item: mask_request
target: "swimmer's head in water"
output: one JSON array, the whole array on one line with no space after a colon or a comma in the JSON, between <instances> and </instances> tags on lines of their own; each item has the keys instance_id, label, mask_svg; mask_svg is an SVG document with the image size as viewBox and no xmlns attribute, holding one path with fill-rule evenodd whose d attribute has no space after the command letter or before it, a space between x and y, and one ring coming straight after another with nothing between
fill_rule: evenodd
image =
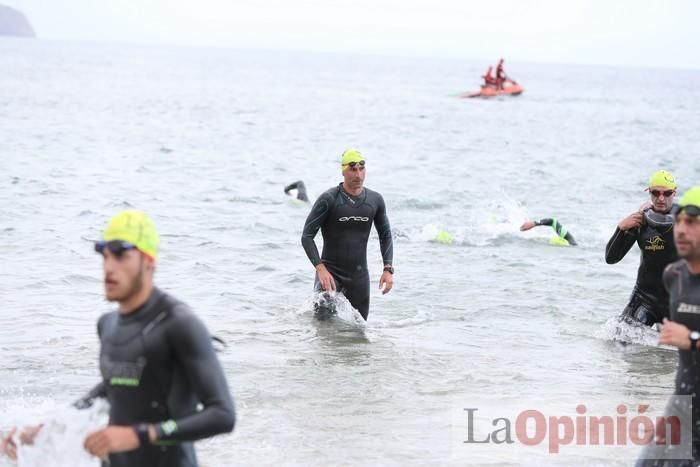
<instances>
[{"instance_id":1,"label":"swimmer's head in water","mask_svg":"<svg viewBox=\"0 0 700 467\"><path fill-rule=\"evenodd\" d=\"M558 236L554 236L549 240L549 244L553 246L570 246L570 243L564 238L562 238Z\"/></svg>"},{"instance_id":2,"label":"swimmer's head in water","mask_svg":"<svg viewBox=\"0 0 700 467\"><path fill-rule=\"evenodd\" d=\"M454 241L454 239L446 230L440 229L436 235L434 239L437 242L443 244L452 244Z\"/></svg>"},{"instance_id":3,"label":"swimmer's head in water","mask_svg":"<svg viewBox=\"0 0 700 467\"><path fill-rule=\"evenodd\" d=\"M160 241L159 236L154 223L145 213L135 210L125 210L112 217L107 226L103 235L103 240L107 242L118 240L132 244L140 251L151 258L155 259L157 255Z\"/></svg>"},{"instance_id":4,"label":"swimmer's head in water","mask_svg":"<svg viewBox=\"0 0 700 467\"><path fill-rule=\"evenodd\" d=\"M354 149L346 149L341 156L341 172L349 167L353 167L359 164L364 166L366 162L364 157L358 150Z\"/></svg>"}]
</instances>

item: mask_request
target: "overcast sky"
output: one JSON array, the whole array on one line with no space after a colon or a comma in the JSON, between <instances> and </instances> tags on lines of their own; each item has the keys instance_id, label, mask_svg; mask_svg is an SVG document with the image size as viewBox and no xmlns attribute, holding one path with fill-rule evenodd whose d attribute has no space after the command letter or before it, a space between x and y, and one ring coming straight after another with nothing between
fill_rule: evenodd
<instances>
[{"instance_id":1,"label":"overcast sky","mask_svg":"<svg viewBox=\"0 0 700 467\"><path fill-rule=\"evenodd\" d=\"M512 61L524 61L666 67L700 68L700 0L500 0L491 2L472 0L0 0L4 4L20 9L27 15L39 35L44 38L224 46L243 48L273 48L427 56L493 61L501 55Z\"/></svg>"}]
</instances>

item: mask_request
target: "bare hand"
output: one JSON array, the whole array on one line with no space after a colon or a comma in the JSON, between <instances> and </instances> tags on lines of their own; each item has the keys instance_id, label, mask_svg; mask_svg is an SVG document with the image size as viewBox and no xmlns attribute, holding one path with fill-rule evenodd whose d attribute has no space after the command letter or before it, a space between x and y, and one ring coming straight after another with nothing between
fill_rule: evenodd
<instances>
[{"instance_id":1,"label":"bare hand","mask_svg":"<svg viewBox=\"0 0 700 467\"><path fill-rule=\"evenodd\" d=\"M690 350L690 338L689 336L690 332L687 327L679 323L665 319L664 317L659 339L659 344L668 345L684 350Z\"/></svg>"},{"instance_id":2,"label":"bare hand","mask_svg":"<svg viewBox=\"0 0 700 467\"><path fill-rule=\"evenodd\" d=\"M17 460L17 446L12 438L18 430L15 426L5 437L3 437L0 443L0 452L6 454L10 459ZM34 439L43 425L41 425L26 427L19 433L20 444L24 444L29 445L33 444Z\"/></svg>"},{"instance_id":3,"label":"bare hand","mask_svg":"<svg viewBox=\"0 0 700 467\"><path fill-rule=\"evenodd\" d=\"M137 435L133 428L129 426L109 426L89 434L86 438L84 444L85 449L91 454L103 460L111 453L129 451L138 448L140 443Z\"/></svg>"},{"instance_id":4,"label":"bare hand","mask_svg":"<svg viewBox=\"0 0 700 467\"><path fill-rule=\"evenodd\" d=\"M521 231L526 231L531 229L536 226L535 222L531 220L528 220L521 225L520 230Z\"/></svg>"},{"instance_id":5,"label":"bare hand","mask_svg":"<svg viewBox=\"0 0 700 467\"><path fill-rule=\"evenodd\" d=\"M640 227L642 223L643 217L642 212L635 212L622 220L618 225L618 228L623 231L628 231Z\"/></svg>"},{"instance_id":6,"label":"bare hand","mask_svg":"<svg viewBox=\"0 0 700 467\"><path fill-rule=\"evenodd\" d=\"M382 291L383 295L388 293L393 287L393 275L388 271L384 271L380 279L379 283L379 287Z\"/></svg>"},{"instance_id":7,"label":"bare hand","mask_svg":"<svg viewBox=\"0 0 700 467\"><path fill-rule=\"evenodd\" d=\"M322 263L317 266L317 272L319 281L324 291L336 291L336 285L333 277L327 269Z\"/></svg>"},{"instance_id":8,"label":"bare hand","mask_svg":"<svg viewBox=\"0 0 700 467\"><path fill-rule=\"evenodd\" d=\"M651 201L645 201L639 208L639 212L642 212L648 209L652 208L653 204Z\"/></svg>"}]
</instances>

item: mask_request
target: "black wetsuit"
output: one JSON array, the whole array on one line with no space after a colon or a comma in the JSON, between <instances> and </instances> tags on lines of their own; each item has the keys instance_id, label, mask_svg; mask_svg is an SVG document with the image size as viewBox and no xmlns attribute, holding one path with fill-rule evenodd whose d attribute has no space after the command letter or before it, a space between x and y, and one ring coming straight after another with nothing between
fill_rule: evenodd
<instances>
[{"instance_id":1,"label":"black wetsuit","mask_svg":"<svg viewBox=\"0 0 700 467\"><path fill-rule=\"evenodd\" d=\"M644 222L641 227L627 231L621 231L618 227L606 247L605 256L606 263L611 264L619 262L627 253L635 242L639 245L641 256L636 283L627 306L623 311L621 317L626 320L633 320L650 326L668 316L668 294L662 284L662 273L667 265L678 259L673 237L673 226L656 227Z\"/></svg>"},{"instance_id":2,"label":"black wetsuit","mask_svg":"<svg viewBox=\"0 0 700 467\"><path fill-rule=\"evenodd\" d=\"M692 410L684 400L670 401L667 407L666 416L675 415L682 416L692 412L693 452L694 461L686 460L658 460L648 459L636 465L640 466L671 467L687 467L700 465L700 351L682 350L678 349L679 361L675 382L675 395L684 396L692 396ZM700 331L700 274L693 274L689 271L685 260L680 260L668 266L663 274L663 283L670 296L670 319L684 325L691 331Z\"/></svg>"},{"instance_id":3,"label":"black wetsuit","mask_svg":"<svg viewBox=\"0 0 700 467\"><path fill-rule=\"evenodd\" d=\"M297 199L305 202L309 202L309 200L304 182L300 180L289 185L284 188L285 195L290 193L288 192L296 188L297 192Z\"/></svg>"},{"instance_id":4,"label":"black wetsuit","mask_svg":"<svg viewBox=\"0 0 700 467\"><path fill-rule=\"evenodd\" d=\"M379 237L381 253L385 264L391 264L393 257L393 246L390 226L383 197L378 193L365 187L361 195L356 197L345 192L341 185L329 189L317 199L308 217L304 226L301 242L310 261L315 266L322 262L333 276L338 291L342 291L353 307L357 309L366 321L368 315L370 296L367 262L367 244L373 221ZM314 239L320 227L324 242L322 256L320 257ZM321 286L316 275L315 289L320 290Z\"/></svg>"},{"instance_id":5,"label":"black wetsuit","mask_svg":"<svg viewBox=\"0 0 700 467\"><path fill-rule=\"evenodd\" d=\"M196 467L197 461L192 441L231 431L235 421L233 401L223 372L212 346L211 337L202 323L185 304L155 288L146 303L134 312L124 315L116 311L103 315L98 322L98 332L101 340L100 365L103 381L75 405L79 407L89 406L96 397L106 397L110 404L109 425L133 425L139 423L151 423L157 425L158 443L141 446L135 450L109 455L109 467Z\"/></svg>"},{"instance_id":6,"label":"black wetsuit","mask_svg":"<svg viewBox=\"0 0 700 467\"><path fill-rule=\"evenodd\" d=\"M535 225L551 226L555 231L559 237L563 238L568 241L570 245L575 246L577 244L572 234L558 222L558 220L554 218L545 218L538 221L535 221Z\"/></svg>"}]
</instances>

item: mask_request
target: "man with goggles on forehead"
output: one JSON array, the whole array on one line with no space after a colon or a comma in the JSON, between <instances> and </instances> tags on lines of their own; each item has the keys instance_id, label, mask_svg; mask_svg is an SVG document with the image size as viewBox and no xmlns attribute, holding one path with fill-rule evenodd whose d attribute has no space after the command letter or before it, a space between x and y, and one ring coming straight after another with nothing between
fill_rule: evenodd
<instances>
[{"instance_id":1,"label":"man with goggles on forehead","mask_svg":"<svg viewBox=\"0 0 700 467\"><path fill-rule=\"evenodd\" d=\"M367 320L370 300L369 277L367 265L367 245L372 223L377 230L384 267L379 283L384 295L393 288L393 246L390 226L383 197L378 193L363 186L366 172L365 158L358 150L348 149L343 153L341 163L341 172L345 180L337 186L328 190L317 199L304 225L301 242L310 261L316 269L315 286L316 291L338 291L343 293L354 308ZM323 251L320 257L314 239L320 228L323 236ZM317 317L323 319L334 312L317 306Z\"/></svg>"},{"instance_id":2,"label":"man with goggles on forehead","mask_svg":"<svg viewBox=\"0 0 700 467\"><path fill-rule=\"evenodd\" d=\"M614 264L620 261L636 242L641 250L641 256L636 283L629 301L620 318L629 323L640 323L647 326L651 326L668 316L668 294L663 286L662 275L664 268L672 262L678 260L673 238L673 218L670 213L677 186L674 177L667 171L659 170L650 177L648 189L652 201L643 205L641 209L621 220L606 247L605 259L608 264Z\"/></svg>"},{"instance_id":3,"label":"man with goggles on forehead","mask_svg":"<svg viewBox=\"0 0 700 467\"><path fill-rule=\"evenodd\" d=\"M700 459L700 262L700 185L687 191L682 197L678 205L673 207L672 213L675 217L674 238L680 260L669 265L663 273L663 283L670 296L670 318L664 318L659 337L659 344L672 346L678 348L679 360L675 384L675 396L692 396L690 407L685 399L672 399L667 407L666 420L670 415L687 416L692 415L692 460L677 460L663 459L663 453L653 448L646 451L636 467L671 467L697 466ZM673 448L678 450L678 445Z\"/></svg>"},{"instance_id":4,"label":"man with goggles on forehead","mask_svg":"<svg viewBox=\"0 0 700 467\"><path fill-rule=\"evenodd\" d=\"M111 467L196 467L197 461L192 441L231 431L235 421L234 406L223 371L215 354L208 331L187 305L152 285L160 238L152 220L140 211L128 210L115 215L107 226L102 240L95 243L95 250L103 256L104 286L107 300L118 303L118 310L103 315L97 323L100 342L100 367L102 381L75 405L79 408L89 407L96 398L106 398L110 405L108 426L88 435L84 443L85 449ZM17 447L12 440L13 431L2 441L2 450L15 459ZM25 442L30 442L41 427L32 427L20 437Z\"/></svg>"}]
</instances>

